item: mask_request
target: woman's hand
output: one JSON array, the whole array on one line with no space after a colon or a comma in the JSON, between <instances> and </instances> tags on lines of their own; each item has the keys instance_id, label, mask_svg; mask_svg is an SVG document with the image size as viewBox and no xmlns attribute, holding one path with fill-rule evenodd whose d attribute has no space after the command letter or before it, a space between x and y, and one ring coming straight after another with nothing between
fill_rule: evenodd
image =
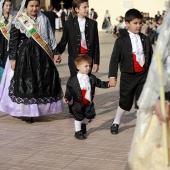
<instances>
[{"instance_id":1,"label":"woman's hand","mask_svg":"<svg viewBox=\"0 0 170 170\"><path fill-rule=\"evenodd\" d=\"M11 68L13 71L15 70L16 60L10 60Z\"/></svg>"},{"instance_id":2,"label":"woman's hand","mask_svg":"<svg viewBox=\"0 0 170 170\"><path fill-rule=\"evenodd\" d=\"M161 105L160 101L158 101L152 106L154 107L152 107L158 117L158 118L160 121L161 122L165 122L165 118L163 117L161 109ZM170 119L170 104L168 103L165 104L165 110L166 108L165 112L166 110L166 118L169 119Z\"/></svg>"},{"instance_id":3,"label":"woman's hand","mask_svg":"<svg viewBox=\"0 0 170 170\"><path fill-rule=\"evenodd\" d=\"M63 99L64 103L68 104L69 102L67 98L65 98Z\"/></svg>"}]
</instances>

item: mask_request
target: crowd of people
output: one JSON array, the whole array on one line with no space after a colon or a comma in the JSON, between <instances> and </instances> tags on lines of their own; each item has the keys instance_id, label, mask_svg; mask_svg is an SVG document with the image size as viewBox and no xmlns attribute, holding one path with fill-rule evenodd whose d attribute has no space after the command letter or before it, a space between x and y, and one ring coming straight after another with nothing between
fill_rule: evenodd
<instances>
[{"instance_id":1,"label":"crowd of people","mask_svg":"<svg viewBox=\"0 0 170 170\"><path fill-rule=\"evenodd\" d=\"M49 7L47 11L45 8L46 7L40 7L41 12L43 12L48 18L51 24L53 31L54 33L56 29L57 30L59 31L63 30L65 22L66 21L75 17L76 14L74 10L70 7L66 9L63 7L59 10L57 10L57 9L53 7ZM91 8L89 15L89 19L90 18L94 20L96 20L98 17L97 11L96 13L94 9L95 8Z\"/></svg>"},{"instance_id":2,"label":"crowd of people","mask_svg":"<svg viewBox=\"0 0 170 170\"><path fill-rule=\"evenodd\" d=\"M90 18L88 12L89 8L88 4L88 0L73 0L74 17L72 16L69 20L63 8L60 13L60 17L67 18L67 21L62 22L63 31L61 39L57 44L54 34L55 30L54 26L50 22L50 17L56 18L58 13L55 8L47 12L40 10L40 0L23 0L21 6L13 20L10 13L12 5L12 0L1 0L0 5L0 39L1 43L0 62L1 79L0 86L0 111L16 117L22 118L28 123L34 123L34 117L45 115L61 113L63 110L63 101L68 105L70 113L73 115L75 128L74 137L79 140L86 140L86 126L91 119L95 118L96 114L93 99L95 95L95 87L104 88L115 87L117 83L118 71L119 64L121 73L120 82L120 92L119 105L116 112L116 116L113 120L110 130L113 135L118 134L121 118L126 112L131 110L134 100L135 102L135 107L140 113L141 103L137 102L140 98L145 82L147 85L147 78L150 66L155 69L152 65L155 60L151 63L153 51L148 32L141 33L143 27L142 22L149 21L150 27L155 22L155 26L151 29L160 32L163 17L158 13L154 19L149 18L148 13L142 13L136 9L131 9L126 12L124 17L120 16L117 20L120 22L116 27L118 37L115 42L111 56L109 67L109 81L102 81L92 74L92 69L95 73L99 70L100 58L100 50L97 24L96 20L98 16L94 9L91 9ZM62 62L61 56L65 49L68 44L68 65L70 72L70 77L67 82L66 91L64 95L61 86L61 82L56 65ZM155 111L161 122L166 121L161 116L159 97L157 86L151 86L153 94L157 94L152 101L152 105L148 106L150 110ZM167 78L169 75L168 63L169 51L169 38L162 47L162 42L158 43L158 47L166 50L164 66L167 71ZM111 26L111 17L107 9L104 24ZM170 101L169 93L170 89L169 86L166 91L166 100ZM169 109L167 109L167 117L169 120ZM155 84L155 82L150 82L149 86ZM147 89L144 94L147 96Z\"/></svg>"},{"instance_id":3,"label":"crowd of people","mask_svg":"<svg viewBox=\"0 0 170 170\"><path fill-rule=\"evenodd\" d=\"M46 7L40 7L41 12L42 12L47 16L50 21L52 28L55 32L55 30L61 31L63 29L65 21L74 17L75 15L75 14L71 7L67 8L69 9L62 8L59 10L57 10L57 9L53 7L49 7L47 11L45 8Z\"/></svg>"},{"instance_id":4,"label":"crowd of people","mask_svg":"<svg viewBox=\"0 0 170 170\"><path fill-rule=\"evenodd\" d=\"M149 13L141 12L141 13L143 16L141 32L142 33L149 36L152 44L156 44L157 39L160 32L161 26L162 24L165 11L161 12L163 13L161 15L159 10L156 15L154 17L150 17ZM107 18L109 17L108 16L108 11L107 9L106 13L102 28L107 30L106 31L106 32L115 37L119 37L120 36L124 33L126 29L125 18L122 16L117 17L116 20L119 23L114 25L108 20L111 20ZM106 22L108 23L105 22L108 21L110 22ZM110 17L110 14L109 15Z\"/></svg>"}]
</instances>

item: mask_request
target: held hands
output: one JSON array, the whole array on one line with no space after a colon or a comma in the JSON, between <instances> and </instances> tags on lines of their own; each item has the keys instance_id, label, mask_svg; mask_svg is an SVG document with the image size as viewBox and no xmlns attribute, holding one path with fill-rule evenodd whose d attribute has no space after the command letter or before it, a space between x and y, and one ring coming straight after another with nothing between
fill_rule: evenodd
<instances>
[{"instance_id":1,"label":"held hands","mask_svg":"<svg viewBox=\"0 0 170 170\"><path fill-rule=\"evenodd\" d=\"M10 60L11 68L13 71L15 70L16 60Z\"/></svg>"},{"instance_id":2,"label":"held hands","mask_svg":"<svg viewBox=\"0 0 170 170\"><path fill-rule=\"evenodd\" d=\"M93 72L98 72L99 68L99 65L98 64L94 64L93 67Z\"/></svg>"},{"instance_id":3,"label":"held hands","mask_svg":"<svg viewBox=\"0 0 170 170\"><path fill-rule=\"evenodd\" d=\"M152 107L156 114L160 122L165 122L165 118L163 117L161 109L161 105L160 101L157 101ZM169 119L170 119L170 104L168 103L165 104L166 118Z\"/></svg>"},{"instance_id":4,"label":"held hands","mask_svg":"<svg viewBox=\"0 0 170 170\"><path fill-rule=\"evenodd\" d=\"M64 103L68 104L69 102L67 98L64 98L63 101Z\"/></svg>"},{"instance_id":5,"label":"held hands","mask_svg":"<svg viewBox=\"0 0 170 170\"><path fill-rule=\"evenodd\" d=\"M109 86L111 87L115 87L117 83L117 79L114 77L112 78L110 78L109 81Z\"/></svg>"},{"instance_id":6,"label":"held hands","mask_svg":"<svg viewBox=\"0 0 170 170\"><path fill-rule=\"evenodd\" d=\"M62 59L61 58L59 55L54 55L54 59L53 59L55 63L56 63L60 64Z\"/></svg>"}]
</instances>

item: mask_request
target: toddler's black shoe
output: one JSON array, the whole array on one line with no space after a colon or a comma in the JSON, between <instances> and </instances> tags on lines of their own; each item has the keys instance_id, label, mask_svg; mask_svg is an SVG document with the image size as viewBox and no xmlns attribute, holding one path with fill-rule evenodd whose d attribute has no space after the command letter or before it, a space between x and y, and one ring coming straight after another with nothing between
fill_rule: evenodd
<instances>
[{"instance_id":1,"label":"toddler's black shoe","mask_svg":"<svg viewBox=\"0 0 170 170\"><path fill-rule=\"evenodd\" d=\"M75 132L75 136L74 134L75 138L76 138L80 140L83 140L87 138L83 135L81 130L77 132Z\"/></svg>"},{"instance_id":2,"label":"toddler's black shoe","mask_svg":"<svg viewBox=\"0 0 170 170\"><path fill-rule=\"evenodd\" d=\"M84 123L82 123L81 126L82 133L83 135L86 134L87 130L86 129L86 124Z\"/></svg>"},{"instance_id":3,"label":"toddler's black shoe","mask_svg":"<svg viewBox=\"0 0 170 170\"><path fill-rule=\"evenodd\" d=\"M118 134L119 125L117 124L112 124L111 128L110 129L111 133L114 134Z\"/></svg>"}]
</instances>

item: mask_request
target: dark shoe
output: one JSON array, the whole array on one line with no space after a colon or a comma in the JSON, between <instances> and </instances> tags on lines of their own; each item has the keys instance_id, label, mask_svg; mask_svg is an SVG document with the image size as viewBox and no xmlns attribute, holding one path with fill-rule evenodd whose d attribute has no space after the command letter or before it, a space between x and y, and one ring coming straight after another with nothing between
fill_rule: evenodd
<instances>
[{"instance_id":1,"label":"dark shoe","mask_svg":"<svg viewBox=\"0 0 170 170\"><path fill-rule=\"evenodd\" d=\"M86 129L86 124L82 123L84 124L81 124L81 128L83 136L85 133L86 135L87 130Z\"/></svg>"},{"instance_id":2,"label":"dark shoe","mask_svg":"<svg viewBox=\"0 0 170 170\"><path fill-rule=\"evenodd\" d=\"M118 134L119 125L117 124L112 124L111 128L110 129L111 133L114 134Z\"/></svg>"},{"instance_id":3,"label":"dark shoe","mask_svg":"<svg viewBox=\"0 0 170 170\"><path fill-rule=\"evenodd\" d=\"M26 119L26 123L30 123L29 124L33 123L33 118L31 117L27 117Z\"/></svg>"},{"instance_id":4,"label":"dark shoe","mask_svg":"<svg viewBox=\"0 0 170 170\"><path fill-rule=\"evenodd\" d=\"M87 138L83 135L81 130L77 132L75 132L75 138L80 139L78 140L83 140Z\"/></svg>"}]
</instances>

